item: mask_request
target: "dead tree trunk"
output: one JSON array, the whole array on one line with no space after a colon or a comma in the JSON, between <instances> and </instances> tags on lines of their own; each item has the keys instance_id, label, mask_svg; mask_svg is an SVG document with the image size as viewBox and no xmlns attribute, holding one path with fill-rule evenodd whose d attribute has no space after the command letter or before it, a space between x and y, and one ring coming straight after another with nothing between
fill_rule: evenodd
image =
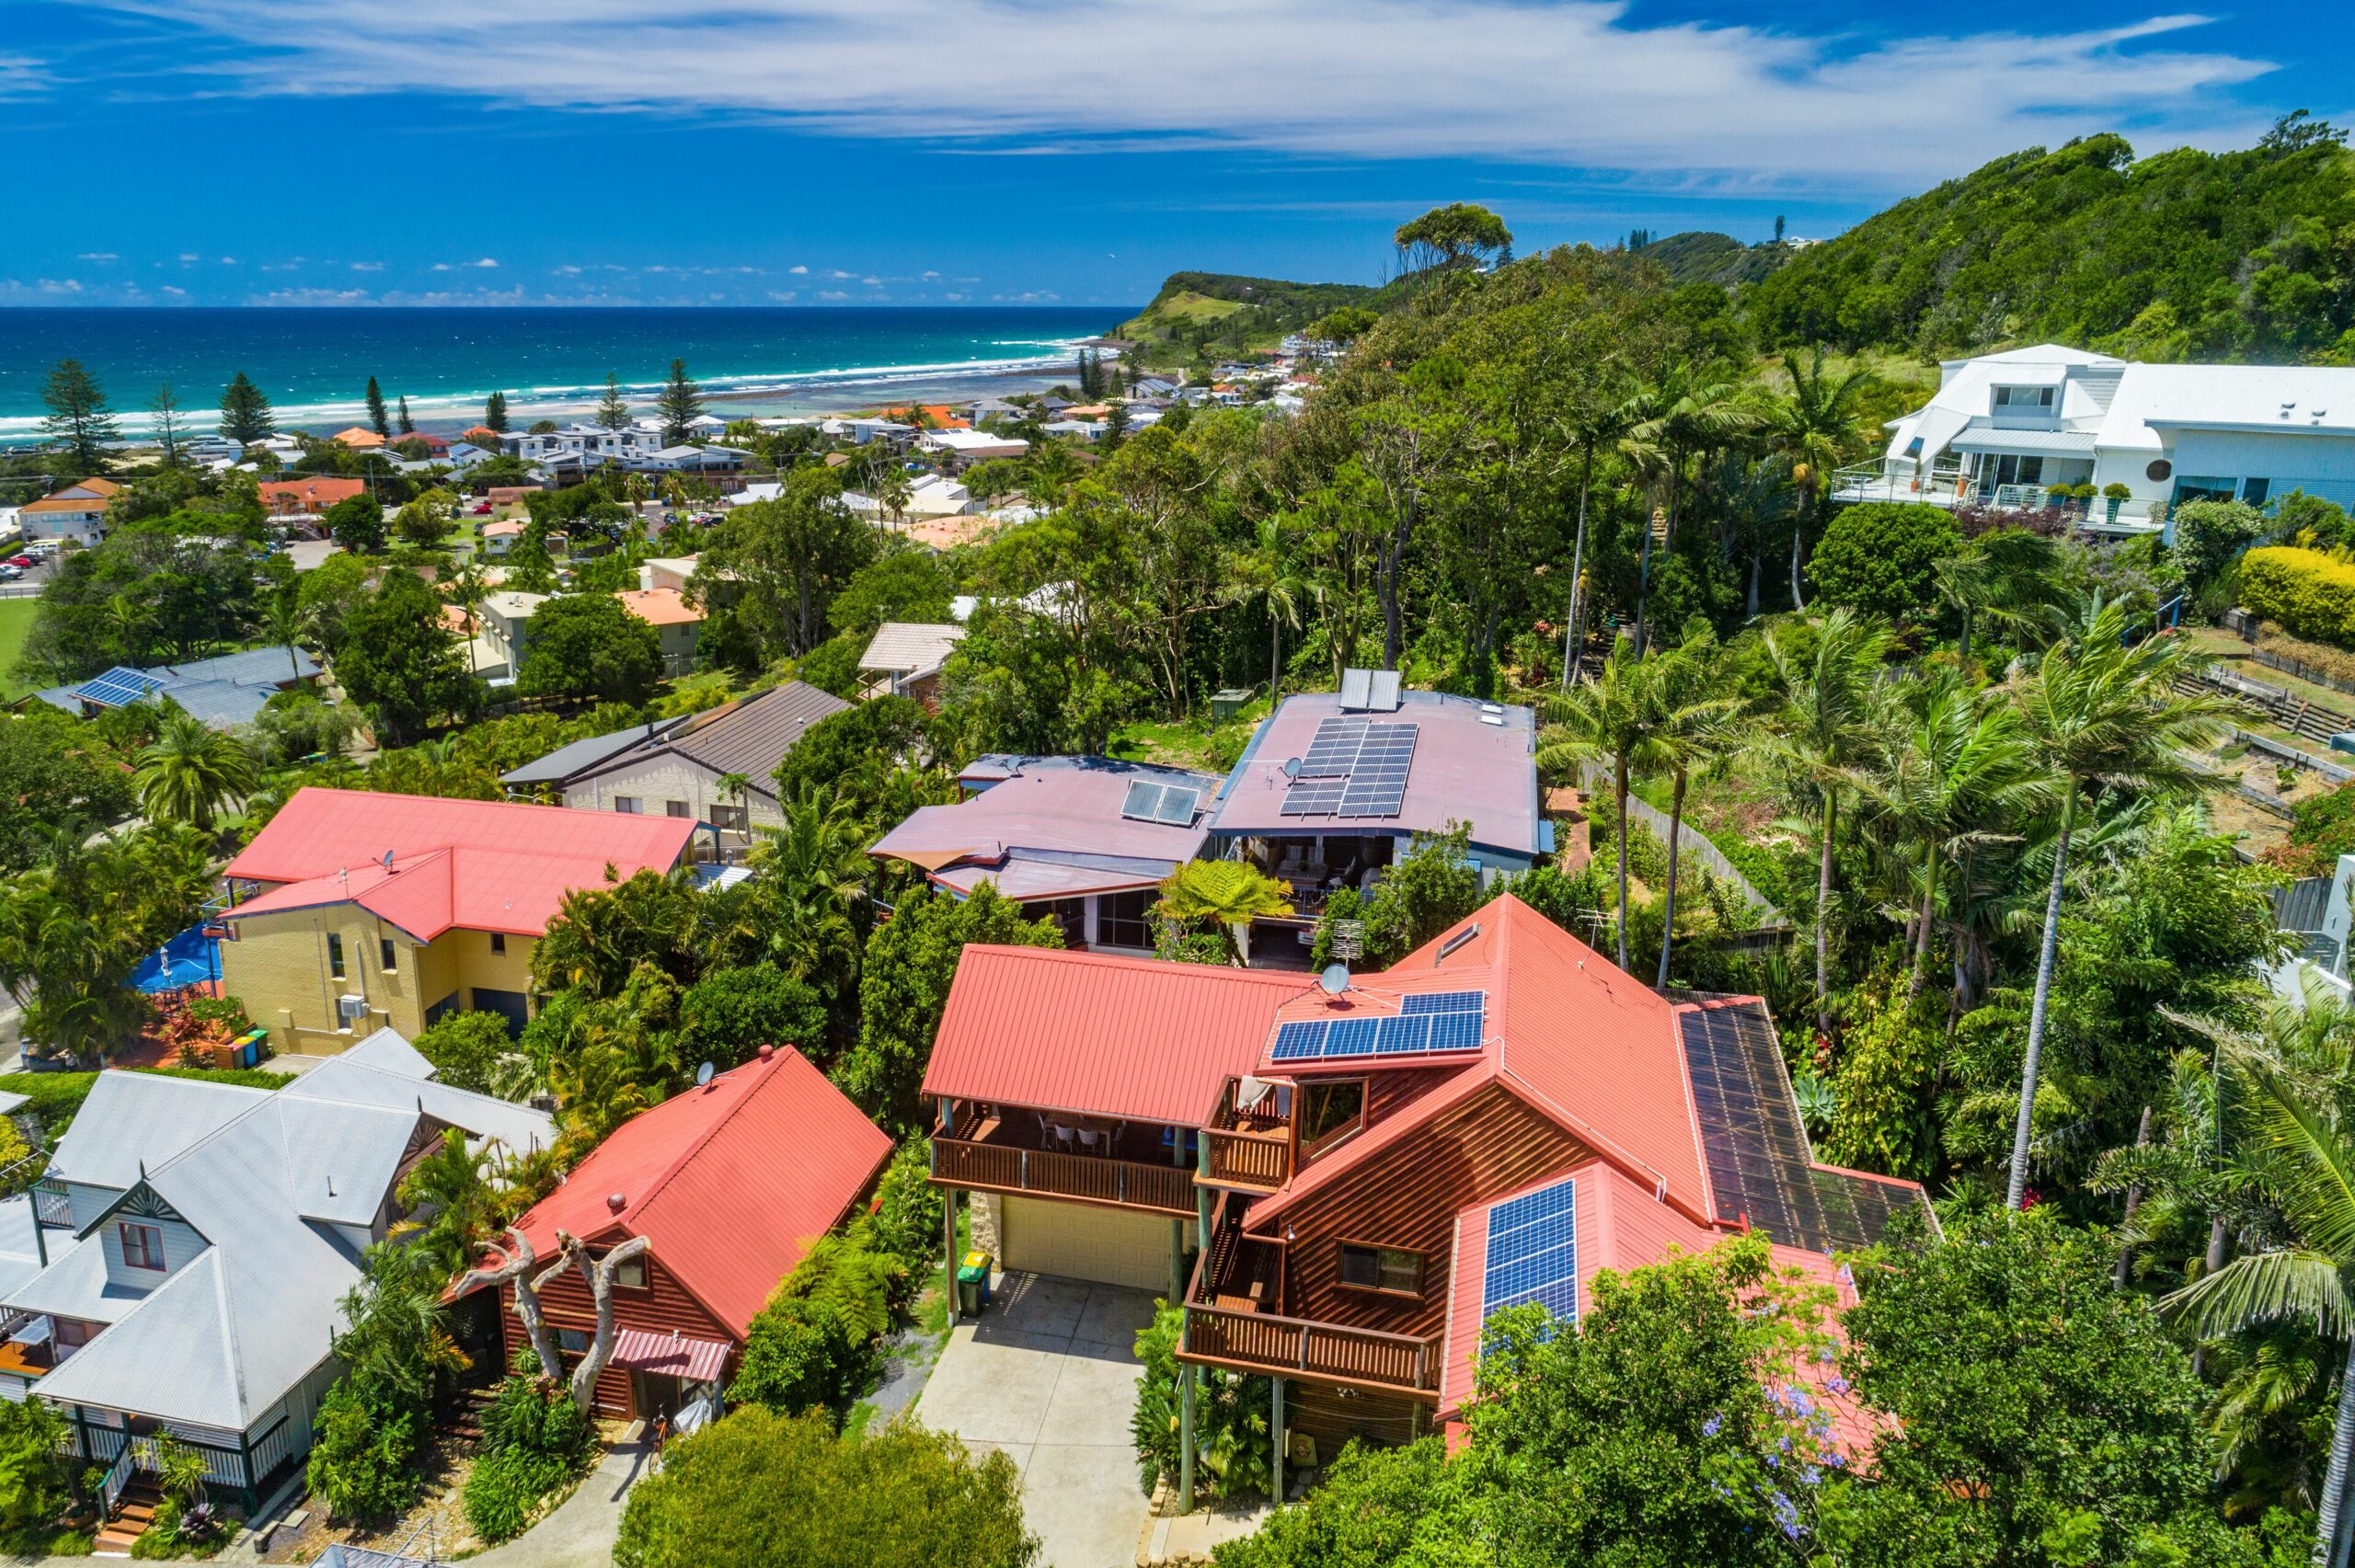
<instances>
[{"instance_id":1,"label":"dead tree trunk","mask_svg":"<svg viewBox=\"0 0 2355 1568\"><path fill-rule=\"evenodd\" d=\"M647 1253L650 1243L644 1236L632 1238L609 1251L602 1259L593 1259L580 1240L559 1230L557 1236L569 1258L577 1265L592 1296L595 1309L595 1330L589 1350L571 1374L570 1390L575 1405L585 1414L592 1405L596 1381L610 1361L616 1335L613 1294L615 1279L621 1264Z\"/></svg>"},{"instance_id":2,"label":"dead tree trunk","mask_svg":"<svg viewBox=\"0 0 2355 1568\"><path fill-rule=\"evenodd\" d=\"M514 1291L514 1310L547 1377L560 1380L563 1375L557 1342L541 1310L538 1291L567 1265L570 1258L560 1256L554 1266L533 1277L538 1260L528 1236L511 1226L505 1231L511 1251L502 1253L494 1250L485 1265L469 1272L458 1282L454 1294L464 1294L481 1286L512 1285Z\"/></svg>"}]
</instances>

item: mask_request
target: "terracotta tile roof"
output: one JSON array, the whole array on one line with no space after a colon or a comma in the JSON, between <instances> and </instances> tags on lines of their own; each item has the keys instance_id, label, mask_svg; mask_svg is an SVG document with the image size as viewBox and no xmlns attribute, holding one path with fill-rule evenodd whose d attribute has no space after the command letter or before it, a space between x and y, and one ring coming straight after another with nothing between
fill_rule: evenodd
<instances>
[{"instance_id":1,"label":"terracotta tile roof","mask_svg":"<svg viewBox=\"0 0 2355 1568\"><path fill-rule=\"evenodd\" d=\"M337 433L330 440L357 451L381 448L386 444L386 438L379 434L371 427L353 426Z\"/></svg>"},{"instance_id":2,"label":"terracotta tile roof","mask_svg":"<svg viewBox=\"0 0 2355 1568\"><path fill-rule=\"evenodd\" d=\"M673 589L656 589L649 590L621 590L615 595L626 608L640 619L657 626L700 624L705 617L702 611L686 603L680 590Z\"/></svg>"},{"instance_id":3,"label":"terracotta tile roof","mask_svg":"<svg viewBox=\"0 0 2355 1568\"><path fill-rule=\"evenodd\" d=\"M258 486L259 498L265 509L273 511L293 510L321 512L341 500L364 493L366 484L358 478L310 477L290 480L264 481Z\"/></svg>"},{"instance_id":4,"label":"terracotta tile roof","mask_svg":"<svg viewBox=\"0 0 2355 1568\"><path fill-rule=\"evenodd\" d=\"M707 1087L685 1091L624 1123L518 1222L542 1257L553 1253L558 1228L592 1242L646 1236L662 1267L741 1339L776 1286L818 1239L838 1224L891 1155L892 1141L796 1050L781 1043L772 1055L716 1077Z\"/></svg>"}]
</instances>

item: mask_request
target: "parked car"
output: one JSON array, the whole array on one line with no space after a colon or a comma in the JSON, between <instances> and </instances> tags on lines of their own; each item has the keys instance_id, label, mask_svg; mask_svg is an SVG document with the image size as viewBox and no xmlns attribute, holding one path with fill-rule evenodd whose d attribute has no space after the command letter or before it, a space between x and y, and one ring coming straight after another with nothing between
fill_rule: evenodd
<instances>
[{"instance_id":1,"label":"parked car","mask_svg":"<svg viewBox=\"0 0 2355 1568\"><path fill-rule=\"evenodd\" d=\"M24 574L22 569L10 563L0 563L0 582L12 581L21 578Z\"/></svg>"},{"instance_id":2,"label":"parked car","mask_svg":"<svg viewBox=\"0 0 2355 1568\"><path fill-rule=\"evenodd\" d=\"M477 516L489 516L494 509L491 504L486 501L478 504L472 508L469 515Z\"/></svg>"},{"instance_id":3,"label":"parked car","mask_svg":"<svg viewBox=\"0 0 2355 1568\"><path fill-rule=\"evenodd\" d=\"M35 559L29 555L19 554L8 559L7 564L21 569L30 568L36 564Z\"/></svg>"}]
</instances>

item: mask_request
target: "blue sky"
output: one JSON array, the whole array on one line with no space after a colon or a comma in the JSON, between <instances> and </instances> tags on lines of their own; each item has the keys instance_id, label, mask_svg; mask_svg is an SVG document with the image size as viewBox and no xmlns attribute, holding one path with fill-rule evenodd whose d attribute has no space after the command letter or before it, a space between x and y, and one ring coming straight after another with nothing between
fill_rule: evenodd
<instances>
[{"instance_id":1,"label":"blue sky","mask_svg":"<svg viewBox=\"0 0 2355 1568\"><path fill-rule=\"evenodd\" d=\"M1822 235L2000 153L2097 129L2123 130L2142 150L2246 144L2288 108L2355 119L2355 91L2332 66L2355 41L2349 0L2278 0L2234 13L2165 14L2142 6L1990 0L1937 13L1944 34L1918 32L1925 9L1846 0L84 0L69 5L0 0L0 140L19 179L0 264L0 303L1134 303L1179 267L1373 282L1384 274L1390 227L1440 200L1476 200L1504 213L1522 248L1701 226L1761 239L1780 212L1797 235Z\"/></svg>"}]
</instances>

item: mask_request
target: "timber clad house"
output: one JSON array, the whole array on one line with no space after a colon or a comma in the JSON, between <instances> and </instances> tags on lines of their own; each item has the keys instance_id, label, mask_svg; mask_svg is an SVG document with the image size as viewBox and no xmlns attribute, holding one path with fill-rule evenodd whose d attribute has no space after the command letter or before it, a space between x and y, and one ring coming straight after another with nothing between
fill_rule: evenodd
<instances>
[{"instance_id":1,"label":"timber clad house","mask_svg":"<svg viewBox=\"0 0 2355 1568\"><path fill-rule=\"evenodd\" d=\"M249 1513L300 1465L312 1445L318 1402L339 1372L329 1337L343 1327L342 1299L362 1277L362 1252L411 1216L397 1196L402 1180L454 1129L496 1162L549 1144L551 1119L527 1107L445 1086L407 1041L385 1030L275 1092L142 1073L101 1072L33 1193L2 1205L10 1251L0 1284L0 1397L51 1402L67 1420L71 1454L107 1470L109 1501L134 1471L154 1471L156 1438L167 1432L196 1446L212 1486L237 1494ZM18 1229L29 1229L34 1267L15 1255Z\"/></svg>"},{"instance_id":2,"label":"timber clad house","mask_svg":"<svg viewBox=\"0 0 2355 1568\"><path fill-rule=\"evenodd\" d=\"M278 1051L332 1055L382 1026L413 1036L446 1013L463 1010L500 1013L518 1033L536 1009L530 980L533 952L569 891L598 888L645 869L665 874L680 864L697 828L693 820L511 803L447 799L309 787L299 791L224 870L234 904L219 917L230 938L220 944L224 993L239 998Z\"/></svg>"},{"instance_id":3,"label":"timber clad house","mask_svg":"<svg viewBox=\"0 0 2355 1568\"><path fill-rule=\"evenodd\" d=\"M1499 1308L1534 1300L1575 1319L1600 1268L1627 1269L1756 1227L1770 1233L1779 1261L1837 1280L1830 1253L1876 1242L1893 1212L1926 1204L1917 1185L1818 1165L1795 1105L1771 1018L1757 998L1663 998L1510 896L1499 897L1388 971L1354 978L1338 996L1301 975L981 944L965 949L924 1086L936 1111L932 1180L972 1195L973 1235L1009 1268L1169 1292L1186 1310L1180 1362L1264 1374L1290 1386L1290 1426L1328 1452L1349 1436L1403 1441L1449 1419L1468 1394L1482 1320Z\"/></svg>"},{"instance_id":4,"label":"timber clad house","mask_svg":"<svg viewBox=\"0 0 2355 1568\"><path fill-rule=\"evenodd\" d=\"M595 1387L597 1411L626 1419L674 1415L734 1376L755 1316L816 1240L833 1230L867 1196L892 1152L892 1141L795 1049L764 1046L756 1059L658 1104L624 1123L518 1222L541 1260L557 1256L559 1230L582 1240L595 1257L637 1237L650 1243L643 1254L616 1265L615 1349ZM597 1325L593 1296L577 1270L569 1269L540 1290L542 1310L568 1359L587 1353ZM509 1356L533 1355L508 1286L501 1287L501 1320Z\"/></svg>"}]
</instances>

